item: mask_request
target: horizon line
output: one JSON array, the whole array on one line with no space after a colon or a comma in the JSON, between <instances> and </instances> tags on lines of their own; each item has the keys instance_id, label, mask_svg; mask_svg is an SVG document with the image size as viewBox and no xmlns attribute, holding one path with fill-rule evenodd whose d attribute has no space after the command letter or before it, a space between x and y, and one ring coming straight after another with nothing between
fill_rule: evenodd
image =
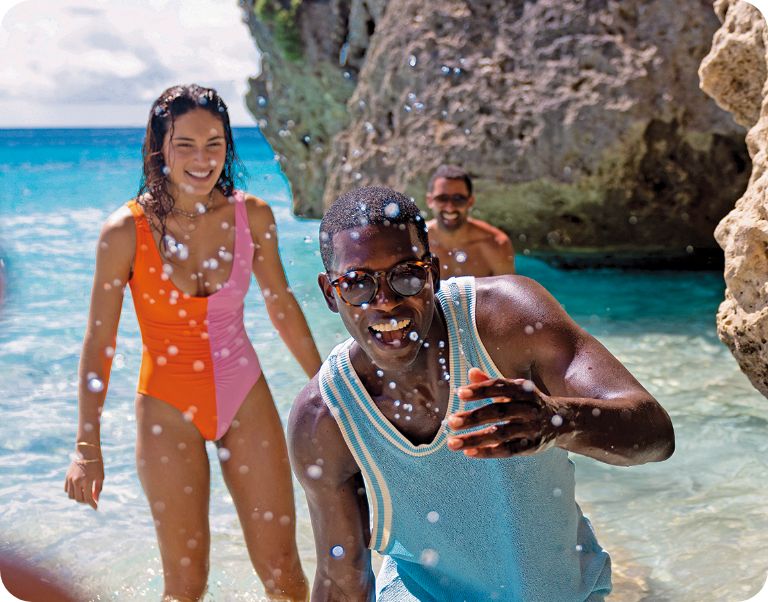
<instances>
[{"instance_id":1,"label":"horizon line","mask_svg":"<svg viewBox=\"0 0 768 602\"><path fill-rule=\"evenodd\" d=\"M64 130L69 129L146 129L146 125L0 125L0 131L15 130L50 129L60 129ZM261 129L255 124L230 124L232 128L245 129Z\"/></svg>"}]
</instances>

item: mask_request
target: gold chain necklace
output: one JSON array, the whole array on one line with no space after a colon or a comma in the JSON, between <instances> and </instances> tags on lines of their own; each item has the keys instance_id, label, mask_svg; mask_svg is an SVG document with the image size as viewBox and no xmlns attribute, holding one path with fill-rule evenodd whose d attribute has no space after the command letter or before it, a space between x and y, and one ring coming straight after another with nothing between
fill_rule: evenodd
<instances>
[{"instance_id":1,"label":"gold chain necklace","mask_svg":"<svg viewBox=\"0 0 768 602\"><path fill-rule=\"evenodd\" d=\"M214 189L209 194L207 202L203 205L198 203L197 211L193 212L189 212L174 206L172 209L172 212L183 216L189 219L195 219L201 215L209 211L213 204L213 197Z\"/></svg>"}]
</instances>

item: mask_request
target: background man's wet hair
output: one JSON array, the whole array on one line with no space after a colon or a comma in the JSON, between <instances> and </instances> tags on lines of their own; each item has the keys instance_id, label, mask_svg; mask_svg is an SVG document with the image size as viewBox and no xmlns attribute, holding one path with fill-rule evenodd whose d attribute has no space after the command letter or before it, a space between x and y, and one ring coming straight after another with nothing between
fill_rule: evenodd
<instances>
[{"instance_id":1,"label":"background man's wet hair","mask_svg":"<svg viewBox=\"0 0 768 602\"><path fill-rule=\"evenodd\" d=\"M401 224L407 225L415 225L419 241L429 253L429 245L426 224L416 204L408 197L389 188L372 186L355 189L342 195L329 207L320 224L320 247L322 260L326 271L330 271L333 259L333 236L340 232L369 225L378 225L386 227L397 227Z\"/></svg>"},{"instance_id":2,"label":"background man's wet hair","mask_svg":"<svg viewBox=\"0 0 768 602\"><path fill-rule=\"evenodd\" d=\"M428 187L430 193L433 189L434 184L437 179L442 178L453 180L462 180L466 185L469 195L472 196L472 181L467 171L457 165L443 164L438 167L429 180Z\"/></svg>"}]
</instances>

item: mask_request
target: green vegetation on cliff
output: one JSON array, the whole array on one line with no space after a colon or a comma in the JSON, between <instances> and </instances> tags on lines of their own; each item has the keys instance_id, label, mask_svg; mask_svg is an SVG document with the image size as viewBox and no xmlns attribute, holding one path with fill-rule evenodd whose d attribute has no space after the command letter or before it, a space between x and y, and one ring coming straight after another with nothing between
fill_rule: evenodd
<instances>
[{"instance_id":1,"label":"green vegetation on cliff","mask_svg":"<svg viewBox=\"0 0 768 602\"><path fill-rule=\"evenodd\" d=\"M255 0L253 7L255 15L272 29L274 39L289 60L296 61L302 57L303 46L297 24L297 12L303 0Z\"/></svg>"}]
</instances>

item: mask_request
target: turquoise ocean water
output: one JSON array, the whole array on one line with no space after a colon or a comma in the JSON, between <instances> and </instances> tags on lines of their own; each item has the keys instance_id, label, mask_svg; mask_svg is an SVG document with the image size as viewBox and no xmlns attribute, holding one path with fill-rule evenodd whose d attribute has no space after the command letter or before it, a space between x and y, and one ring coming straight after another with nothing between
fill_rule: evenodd
<instances>
[{"instance_id":1,"label":"turquoise ocean water","mask_svg":"<svg viewBox=\"0 0 768 602\"><path fill-rule=\"evenodd\" d=\"M0 322L0 545L58 572L100 600L158 599L161 588L160 564L151 518L134 467L135 422L133 400L140 360L141 345L131 301L126 297L102 429L107 478L98 513L68 500L62 488L75 436L77 363L86 319L97 235L106 216L135 193L139 183L141 131L136 129L96 130L0 130L0 255L7 266L7 289ZM753 390L715 334L714 316L724 288L720 275L711 273L591 271L559 272L534 259L518 256L518 270L544 284L576 319L618 356L670 412L678 434L675 457L662 464L620 469L577 456L577 497L595 526L600 541L614 555L616 592L611 600L743 601L760 588L768 571L768 472L765 400ZM256 129L238 129L235 138L249 174L246 189L270 201L277 218L281 252L290 283L303 306L323 355L345 335L340 321L326 309L314 282L321 265L317 250L317 222L295 219L290 212L290 192L268 146ZM212 542L210 600L259 600L261 589L248 561L236 516L211 448L213 468L211 503ZM246 305L246 324L284 419L305 378L272 329L254 282ZM299 544L308 574L314 570L314 549L304 497L298 489Z\"/></svg>"}]
</instances>

